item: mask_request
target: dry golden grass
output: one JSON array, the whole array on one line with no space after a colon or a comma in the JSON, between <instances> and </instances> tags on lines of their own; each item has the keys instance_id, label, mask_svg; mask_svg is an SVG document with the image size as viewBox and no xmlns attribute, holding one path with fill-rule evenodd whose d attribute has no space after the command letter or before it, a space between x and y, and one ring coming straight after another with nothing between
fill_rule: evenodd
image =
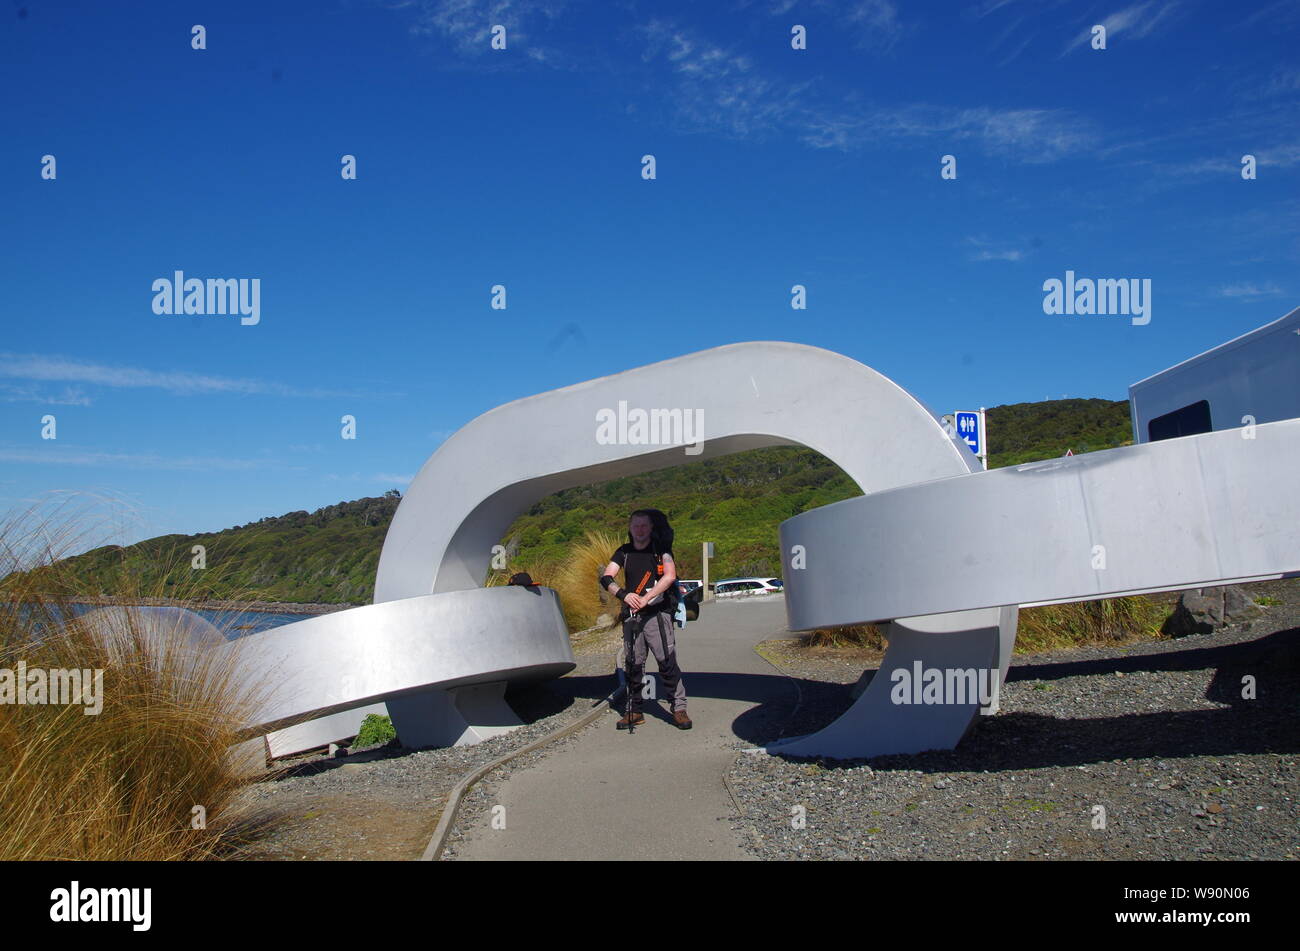
<instances>
[{"instance_id":1,"label":"dry golden grass","mask_svg":"<svg viewBox=\"0 0 1300 951\"><path fill-rule=\"evenodd\" d=\"M1145 597L1137 596L1030 608L1020 611L1015 652L1024 654L1077 646L1103 646L1163 637L1159 630L1169 612L1166 607ZM803 648L859 648L870 651L883 651L886 646L884 632L874 625L851 625L814 630L799 634L798 645Z\"/></svg>"},{"instance_id":2,"label":"dry golden grass","mask_svg":"<svg viewBox=\"0 0 1300 951\"><path fill-rule=\"evenodd\" d=\"M617 600L600 592L597 581L608 564L610 556L624 541L623 537L607 532L588 531L583 540L571 546L569 557L561 563L526 564L513 561L506 570L493 572L486 581L486 586L504 585L515 572L525 571L539 584L553 588L559 596L570 632L587 630L595 625L600 615L608 615L615 620L620 606Z\"/></svg>"},{"instance_id":3,"label":"dry golden grass","mask_svg":"<svg viewBox=\"0 0 1300 951\"><path fill-rule=\"evenodd\" d=\"M1144 596L1118 598L1079 602L1022 609L1019 613L1016 653L1029 653L1078 646L1110 646L1136 640L1163 638L1160 629L1169 612L1166 607Z\"/></svg>"},{"instance_id":4,"label":"dry golden grass","mask_svg":"<svg viewBox=\"0 0 1300 951\"><path fill-rule=\"evenodd\" d=\"M798 635L798 646L805 648L860 648L873 651L883 651L887 645L881 629L873 624L829 627L803 632Z\"/></svg>"},{"instance_id":5,"label":"dry golden grass","mask_svg":"<svg viewBox=\"0 0 1300 951\"><path fill-rule=\"evenodd\" d=\"M615 626L621 603L607 593L600 591L598 580L609 562L611 555L625 540L622 536L603 531L588 531L582 540L572 548L569 559L562 567L556 578L556 588L566 606L565 610L571 629L581 630L595 626L600 615L608 615L611 619L611 627Z\"/></svg>"},{"instance_id":6,"label":"dry golden grass","mask_svg":"<svg viewBox=\"0 0 1300 951\"><path fill-rule=\"evenodd\" d=\"M106 627L77 620L75 584L59 569L59 553L81 549L100 523L66 498L37 506L0 524L0 668L102 670L101 712L87 716L85 703L0 704L0 860L144 860L199 859L232 854L257 817L237 815L231 805L251 777L229 750L266 686L237 680L237 651L196 648L176 624L159 622L175 612L150 613L118 606L126 623ZM124 606L146 593L125 575L116 599Z\"/></svg>"}]
</instances>

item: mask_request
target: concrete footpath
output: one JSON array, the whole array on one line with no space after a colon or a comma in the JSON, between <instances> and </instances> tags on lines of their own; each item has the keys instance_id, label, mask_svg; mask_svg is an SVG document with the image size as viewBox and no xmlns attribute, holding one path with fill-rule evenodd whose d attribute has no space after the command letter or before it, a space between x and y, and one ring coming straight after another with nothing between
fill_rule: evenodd
<instances>
[{"instance_id":1,"label":"concrete footpath","mask_svg":"<svg viewBox=\"0 0 1300 951\"><path fill-rule=\"evenodd\" d=\"M494 803L504 806L505 829L490 829L490 815L468 830L456 850L461 860L742 860L752 858L743 851L726 818L736 813L723 779L739 750L777 737L798 701L798 686L755 654L753 646L772 637L787 636L784 597L705 602L700 620L678 631L678 656L694 728L685 732L673 726L667 701L645 701L646 723L631 735L614 728L619 714L613 710L574 740L543 757L535 766L516 771L498 785ZM647 661L647 673L656 667L652 655Z\"/></svg>"}]
</instances>

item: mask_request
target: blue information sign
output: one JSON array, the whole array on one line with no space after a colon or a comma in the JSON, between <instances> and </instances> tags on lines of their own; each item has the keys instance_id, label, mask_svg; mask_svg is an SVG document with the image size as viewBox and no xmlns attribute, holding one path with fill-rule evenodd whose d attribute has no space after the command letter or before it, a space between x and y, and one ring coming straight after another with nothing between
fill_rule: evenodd
<instances>
[{"instance_id":1,"label":"blue information sign","mask_svg":"<svg viewBox=\"0 0 1300 951\"><path fill-rule=\"evenodd\" d=\"M974 454L979 455L981 451L979 417L978 412L964 412L960 411L955 414L955 424L957 436L966 443Z\"/></svg>"}]
</instances>

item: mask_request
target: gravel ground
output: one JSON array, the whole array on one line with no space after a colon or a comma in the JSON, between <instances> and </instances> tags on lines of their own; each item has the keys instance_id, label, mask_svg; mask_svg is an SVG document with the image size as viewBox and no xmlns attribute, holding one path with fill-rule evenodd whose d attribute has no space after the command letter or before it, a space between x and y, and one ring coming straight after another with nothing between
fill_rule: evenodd
<instances>
[{"instance_id":1,"label":"gravel ground","mask_svg":"<svg viewBox=\"0 0 1300 951\"><path fill-rule=\"evenodd\" d=\"M731 820L747 849L764 859L1018 859L1063 858L1206 859L1300 858L1300 808L1295 790L1300 749L1300 579L1245 586L1252 596L1269 595L1284 602L1214 634L1110 648L1081 648L1015 657L997 716L981 718L958 750L851 762L817 762L740 752L727 780L741 812ZM254 859L416 859L433 833L448 792L468 771L586 715L592 698L612 691L617 632L584 639L571 675L509 697L527 726L479 745L415 752L382 746L331 759L320 755L295 759L245 792L242 805L266 824L245 856ZM795 651L787 641L769 641L759 651L798 682L799 704L770 718L772 738L816 730L848 708L848 687L873 660L857 651ZM468 793L443 858L455 860L462 830L485 820L499 783L582 734L576 734L497 768ZM1258 677L1258 700L1238 699L1242 675ZM792 829L793 806L805 809L805 827ZM1105 829L1092 828L1098 806L1105 810Z\"/></svg>"},{"instance_id":2,"label":"gravel ground","mask_svg":"<svg viewBox=\"0 0 1300 951\"><path fill-rule=\"evenodd\" d=\"M1244 585L1251 597L1268 595L1284 602L1213 634L1108 648L1079 648L1016 657L1001 693L1001 713L980 719L958 750L857 761L812 761L740 753L727 779L741 811L732 824L749 851L763 859L1300 859L1300 813L1296 784L1300 746L1300 579ZM806 732L832 721L849 705L848 688L860 672L845 652L794 652L783 642L768 642L761 653L800 681L802 699L784 735ZM1240 699L1242 676L1257 677L1258 700ZM804 808L804 827L796 830L792 809Z\"/></svg>"},{"instance_id":3,"label":"gravel ground","mask_svg":"<svg viewBox=\"0 0 1300 951\"><path fill-rule=\"evenodd\" d=\"M333 758L319 754L286 760L243 793L238 807L258 831L242 857L255 860L418 860L433 834L450 789L470 770L581 718L591 709L589 696L614 690L613 653L603 650L576 657L579 666L564 679L507 695L510 702L527 726L472 746L412 751L393 746L378 746ZM513 768L514 760L486 778L496 780ZM460 826L475 792L480 791L477 785L462 808ZM522 763L544 754L540 749L521 758Z\"/></svg>"}]
</instances>

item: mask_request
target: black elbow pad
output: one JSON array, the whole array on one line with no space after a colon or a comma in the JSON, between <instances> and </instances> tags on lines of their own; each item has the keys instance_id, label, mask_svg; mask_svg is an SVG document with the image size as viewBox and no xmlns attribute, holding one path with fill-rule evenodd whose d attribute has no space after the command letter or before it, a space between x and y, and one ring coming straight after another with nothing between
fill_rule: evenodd
<instances>
[{"instance_id":1,"label":"black elbow pad","mask_svg":"<svg viewBox=\"0 0 1300 951\"><path fill-rule=\"evenodd\" d=\"M599 580L599 584L602 590L608 590L608 586L615 581L614 577L604 573Z\"/></svg>"}]
</instances>

